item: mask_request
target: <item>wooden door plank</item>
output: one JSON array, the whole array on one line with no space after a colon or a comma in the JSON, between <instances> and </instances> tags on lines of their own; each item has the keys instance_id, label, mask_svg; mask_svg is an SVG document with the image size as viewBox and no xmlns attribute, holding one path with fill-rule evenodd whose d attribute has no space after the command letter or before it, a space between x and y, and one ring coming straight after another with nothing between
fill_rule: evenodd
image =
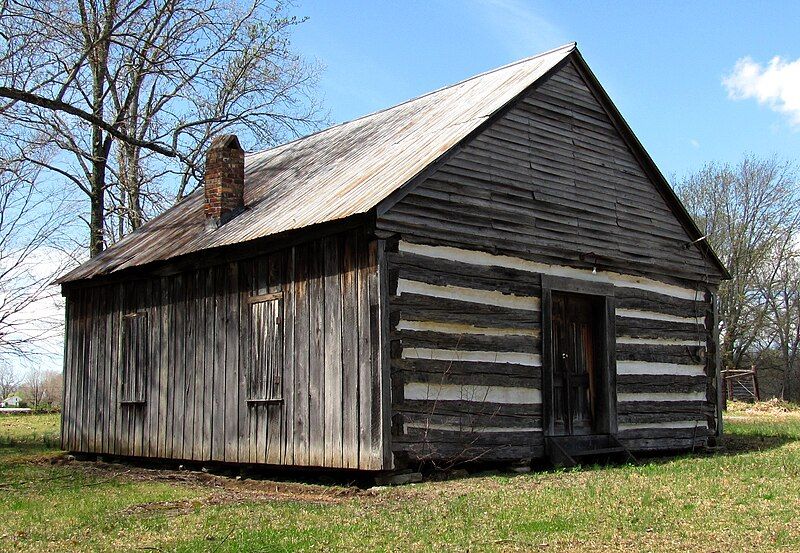
<instances>
[{"instance_id":1,"label":"wooden door plank","mask_svg":"<svg viewBox=\"0 0 800 553\"><path fill-rule=\"evenodd\" d=\"M268 430L267 426L266 411L260 404L249 405L250 443L251 452L250 456L251 462L263 464L266 460L266 435ZM248 336L247 355L248 369L251 373L248 379L250 388L248 393L252 396L255 386L255 372L261 369L255 364L263 362L258 355L260 345L256 338L259 334L257 329L263 322L257 317L258 309L257 305L249 305L250 318L248 317L246 335ZM266 257L259 257L252 263L251 290L252 295L266 294L267 289L267 280Z\"/></svg>"},{"instance_id":2,"label":"wooden door plank","mask_svg":"<svg viewBox=\"0 0 800 553\"><path fill-rule=\"evenodd\" d=\"M284 421L283 420L285 406L281 403L269 404L262 407L263 417L266 421L266 450L263 457L265 463L280 464L282 459L282 450ZM272 393L276 393L282 399L286 398L282 380L286 358L285 351L287 322L285 312L285 304L287 299L284 294L283 298L275 307L281 312L275 312L273 316L280 317L280 322L275 327L275 331L281 334L274 342L281 350L275 354L281 356L276 367L270 367L270 371L278 381L274 386ZM287 257L284 252L277 252L270 255L266 260L267 273L266 278L267 284L266 293L278 293L284 289L284 266L287 261Z\"/></svg>"}]
</instances>

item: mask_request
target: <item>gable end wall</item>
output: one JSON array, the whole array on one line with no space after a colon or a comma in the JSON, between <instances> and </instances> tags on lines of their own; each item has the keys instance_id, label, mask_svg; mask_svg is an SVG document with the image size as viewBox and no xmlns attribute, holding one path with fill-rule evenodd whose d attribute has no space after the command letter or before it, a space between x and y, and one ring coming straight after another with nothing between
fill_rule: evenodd
<instances>
[{"instance_id":1,"label":"gable end wall","mask_svg":"<svg viewBox=\"0 0 800 553\"><path fill-rule=\"evenodd\" d=\"M393 422L392 443L396 454L416 460L459 457L463 459L517 459L543 456L541 373L541 276L545 274L613 284L616 306L617 411L620 439L633 449L680 449L702 444L716 431L715 345L713 334L713 294L721 274L697 249L683 247L691 238L647 176L573 65L568 64L519 102L377 219L378 230L394 237L394 249L387 255L389 270Z\"/></svg>"}]
</instances>

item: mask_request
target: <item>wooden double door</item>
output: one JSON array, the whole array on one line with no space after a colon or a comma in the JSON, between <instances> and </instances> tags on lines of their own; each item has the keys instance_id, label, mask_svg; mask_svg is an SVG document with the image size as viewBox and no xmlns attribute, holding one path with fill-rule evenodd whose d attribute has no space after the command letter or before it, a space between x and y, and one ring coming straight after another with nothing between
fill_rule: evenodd
<instances>
[{"instance_id":1,"label":"wooden double door","mask_svg":"<svg viewBox=\"0 0 800 553\"><path fill-rule=\"evenodd\" d=\"M553 350L552 405L553 435L582 435L598 433L598 415L603 411L598 405L603 373L600 366L602 319L604 312L601 298L587 295L552 292L552 344Z\"/></svg>"}]
</instances>

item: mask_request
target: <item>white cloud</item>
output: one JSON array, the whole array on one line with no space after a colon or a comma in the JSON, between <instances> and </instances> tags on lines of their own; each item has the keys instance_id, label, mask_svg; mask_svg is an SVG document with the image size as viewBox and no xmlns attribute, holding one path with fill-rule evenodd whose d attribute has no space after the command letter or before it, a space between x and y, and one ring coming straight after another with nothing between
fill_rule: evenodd
<instances>
[{"instance_id":1,"label":"white cloud","mask_svg":"<svg viewBox=\"0 0 800 553\"><path fill-rule=\"evenodd\" d=\"M695 149L699 149L700 148L700 144L699 141L693 138L689 140L690 145Z\"/></svg>"},{"instance_id":2,"label":"white cloud","mask_svg":"<svg viewBox=\"0 0 800 553\"><path fill-rule=\"evenodd\" d=\"M491 27L497 41L501 43L510 54L517 58L528 57L564 44L570 40L560 28L553 24L537 13L527 2L518 0L477 0L474 5L478 8L478 14L484 22Z\"/></svg>"},{"instance_id":3,"label":"white cloud","mask_svg":"<svg viewBox=\"0 0 800 553\"><path fill-rule=\"evenodd\" d=\"M723 84L726 88L731 99L738 100L751 98L775 111L786 115L791 125L800 126L800 59L793 61L785 60L776 55L765 66L748 57L743 58L737 61L732 73L723 79Z\"/></svg>"}]
</instances>

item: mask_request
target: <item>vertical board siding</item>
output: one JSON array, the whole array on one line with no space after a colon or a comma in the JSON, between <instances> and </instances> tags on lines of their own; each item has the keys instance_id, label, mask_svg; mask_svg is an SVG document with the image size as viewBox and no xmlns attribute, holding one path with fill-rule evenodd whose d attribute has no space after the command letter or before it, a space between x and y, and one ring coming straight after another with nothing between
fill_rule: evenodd
<instances>
[{"instance_id":1,"label":"vertical board siding","mask_svg":"<svg viewBox=\"0 0 800 553\"><path fill-rule=\"evenodd\" d=\"M371 336L369 332L358 332L358 340L359 410L360 417L359 424L359 468L367 468L371 461L372 436L370 427L372 404L372 397L370 384L371 380L370 370L372 350L371 345ZM369 252L361 240L358 248L357 313L358 328L369 328L370 322Z\"/></svg>"},{"instance_id":2,"label":"vertical board siding","mask_svg":"<svg viewBox=\"0 0 800 553\"><path fill-rule=\"evenodd\" d=\"M294 432L293 443L294 465L309 465L309 428L310 417L309 408L310 395L309 382L309 367L310 323L308 289L308 283L309 249L307 245L296 247L294 290L295 302L294 373L295 379L293 392L294 400Z\"/></svg>"},{"instance_id":3,"label":"vertical board siding","mask_svg":"<svg viewBox=\"0 0 800 553\"><path fill-rule=\"evenodd\" d=\"M292 293L294 285L293 279L296 272L296 247L286 252L284 260L286 277L283 284L284 300L284 315L285 319L284 328L284 357L285 369L282 394L283 400L281 411L283 416L281 448L279 452L269 452L268 457L277 455L281 463L287 465L294 465L294 424L295 410L294 399L296 364L295 353L296 315L297 311L296 306L297 301L296 294Z\"/></svg>"},{"instance_id":4,"label":"vertical board siding","mask_svg":"<svg viewBox=\"0 0 800 553\"><path fill-rule=\"evenodd\" d=\"M309 324L309 416L308 424L309 444L309 465L318 466L324 466L325 442L325 429L327 422L325 418L326 399L325 394L325 354L326 340L324 323L326 307L324 284L324 241L318 241L311 242L308 286Z\"/></svg>"},{"instance_id":5,"label":"vertical board siding","mask_svg":"<svg viewBox=\"0 0 800 553\"><path fill-rule=\"evenodd\" d=\"M239 374L241 370L239 364L239 312L241 304L238 288L238 264L232 262L226 269L225 304L225 317L224 321L225 335L225 355L222 369L225 381L224 416L223 440L224 444L223 460L227 462L238 462L238 445L239 437L238 433L239 409L240 402L245 401L244 392L240 390L239 381Z\"/></svg>"},{"instance_id":6,"label":"vertical board siding","mask_svg":"<svg viewBox=\"0 0 800 553\"><path fill-rule=\"evenodd\" d=\"M203 420L202 433L202 454L200 459L205 460L212 458L212 444L211 437L213 433L213 407L215 395L214 390L214 362L213 347L208 346L216 343L216 332L217 328L215 316L215 273L213 268L200 270L204 278L204 294L203 301L205 325L205 332L203 344L203 384L204 388L203 401L201 408Z\"/></svg>"},{"instance_id":7,"label":"vertical board siding","mask_svg":"<svg viewBox=\"0 0 800 553\"><path fill-rule=\"evenodd\" d=\"M194 276L196 294L193 300L194 317L192 321L195 330L193 347L193 369L194 389L193 410L191 414L193 421L193 437L192 460L199 460L204 458L203 450L204 418L204 400L205 376L204 341L208 338L206 332L206 317L205 308L206 296L205 292L206 276L204 271L198 271Z\"/></svg>"},{"instance_id":8,"label":"vertical board siding","mask_svg":"<svg viewBox=\"0 0 800 553\"><path fill-rule=\"evenodd\" d=\"M642 168L575 67L569 63L508 110L378 218L375 226L398 245L388 255L391 350L392 450L413 460L523 458L543 454L542 404L489 403L464 392L484 389L488 397L523 398L541 387L541 274L614 284L618 373L617 380L619 438L634 449L689 447L704 440L715 427L713 345L707 293L715 288L719 273L697 248L685 248L690 237Z\"/></svg>"},{"instance_id":9,"label":"vertical board siding","mask_svg":"<svg viewBox=\"0 0 800 553\"><path fill-rule=\"evenodd\" d=\"M358 342L358 318L357 314L358 296L358 271L342 271L340 280L342 303L342 332L341 336L343 373L342 378L342 405L359 405L359 370L344 370L344 368L357 366L359 357ZM342 420L343 467L348 468L358 468L359 442L359 426L360 408L344 409ZM353 240L345 240L341 245L342 267L357 267L357 242Z\"/></svg>"},{"instance_id":10,"label":"vertical board siding","mask_svg":"<svg viewBox=\"0 0 800 553\"><path fill-rule=\"evenodd\" d=\"M159 343L158 366L159 379L158 394L158 405L156 417L158 424L158 430L154 437L157 443L158 457L169 457L168 443L171 447L171 439L167 429L168 408L170 395L169 362L169 347L170 342L167 330L169 326L169 308L171 279L164 277L159 280L159 304L160 308L158 314L160 323L159 328ZM150 402L154 402L156 398L150 398Z\"/></svg>"},{"instance_id":11,"label":"vertical board siding","mask_svg":"<svg viewBox=\"0 0 800 553\"><path fill-rule=\"evenodd\" d=\"M337 416L343 401L342 392L343 388L342 339L342 288L339 267L339 242L334 238L327 238L324 244L324 301L325 305L324 324L325 347L324 352L324 394L325 402L324 417L326 422L324 438L326 455L325 466L342 466L343 447L342 438L343 418Z\"/></svg>"},{"instance_id":12,"label":"vertical board siding","mask_svg":"<svg viewBox=\"0 0 800 553\"><path fill-rule=\"evenodd\" d=\"M145 457L242 463L380 469L392 461L385 450L384 421L381 409L384 358L380 353L377 244L359 230L332 236L259 257L170 276L66 291L67 301L64 410L62 440L67 450ZM123 368L128 350L136 353L136 361L146 365L134 387L136 403L122 403ZM254 344L255 325L266 326L269 318L281 320L282 336L260 335L272 341ZM277 372L261 381L251 363L264 363L267 356L280 365ZM248 297L283 292L280 301L250 304ZM139 313L147 323L124 330L127 313Z\"/></svg>"}]
</instances>

